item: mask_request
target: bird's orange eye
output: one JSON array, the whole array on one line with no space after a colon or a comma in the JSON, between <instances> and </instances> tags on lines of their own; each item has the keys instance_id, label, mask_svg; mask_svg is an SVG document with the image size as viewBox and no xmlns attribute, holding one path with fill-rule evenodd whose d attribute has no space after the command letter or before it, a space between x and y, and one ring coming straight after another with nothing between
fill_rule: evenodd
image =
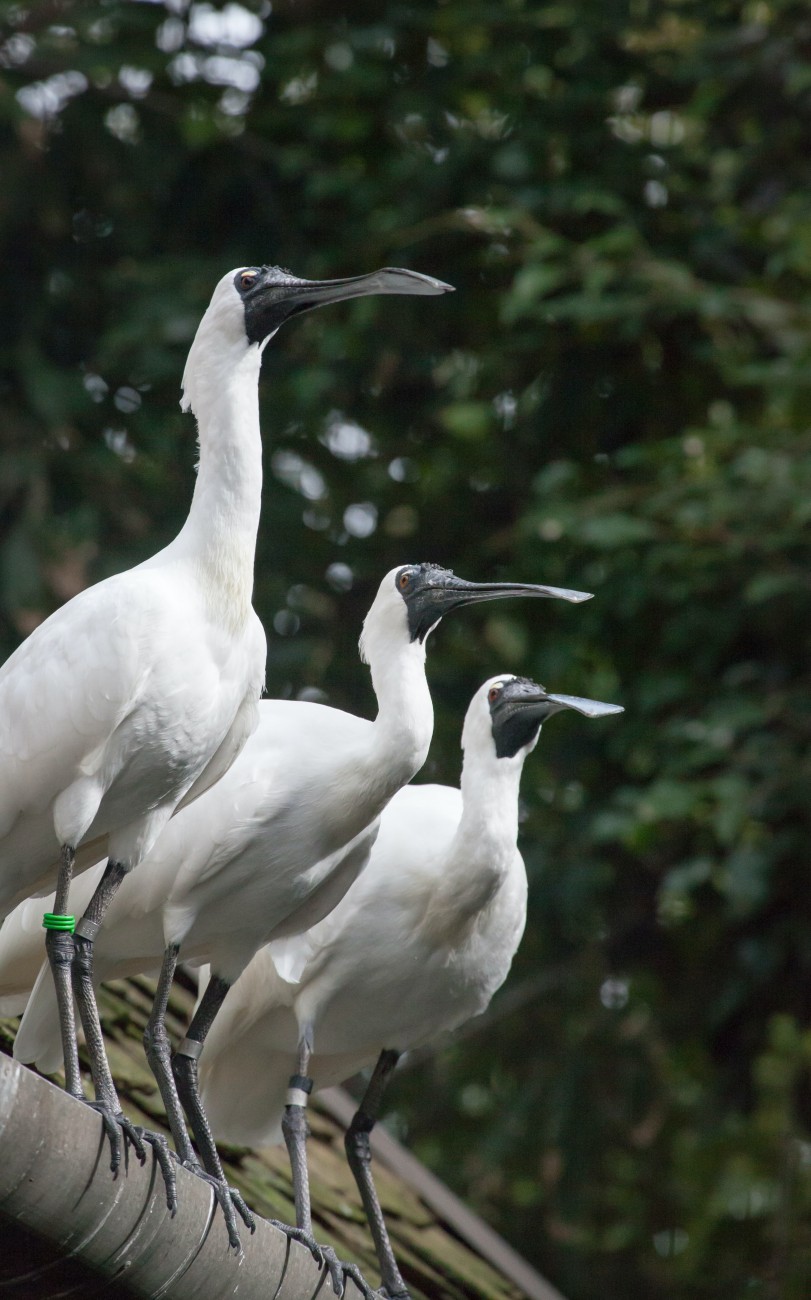
<instances>
[{"instance_id":1,"label":"bird's orange eye","mask_svg":"<svg viewBox=\"0 0 811 1300\"><path fill-rule=\"evenodd\" d=\"M244 290L246 290L252 287L256 280L256 274L252 272L246 272L241 275L241 285Z\"/></svg>"},{"instance_id":2,"label":"bird's orange eye","mask_svg":"<svg viewBox=\"0 0 811 1300\"><path fill-rule=\"evenodd\" d=\"M404 590L409 586L410 582L410 576L407 572L403 572L400 576L398 580L400 588Z\"/></svg>"},{"instance_id":3,"label":"bird's orange eye","mask_svg":"<svg viewBox=\"0 0 811 1300\"><path fill-rule=\"evenodd\" d=\"M492 686L488 693L488 699L491 704L497 701L501 694L502 690L502 686Z\"/></svg>"}]
</instances>

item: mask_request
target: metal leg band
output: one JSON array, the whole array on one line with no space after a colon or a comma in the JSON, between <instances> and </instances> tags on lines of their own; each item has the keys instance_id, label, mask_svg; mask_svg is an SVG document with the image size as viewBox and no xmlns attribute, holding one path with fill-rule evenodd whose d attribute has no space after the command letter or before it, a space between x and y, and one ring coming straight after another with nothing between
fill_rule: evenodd
<instances>
[{"instance_id":1,"label":"metal leg band","mask_svg":"<svg viewBox=\"0 0 811 1300\"><path fill-rule=\"evenodd\" d=\"M193 1060L198 1060L203 1050L203 1043L185 1036L176 1049L175 1055L182 1055Z\"/></svg>"},{"instance_id":2,"label":"metal leg band","mask_svg":"<svg viewBox=\"0 0 811 1300\"><path fill-rule=\"evenodd\" d=\"M295 1073L290 1077L286 1100L286 1104L306 1108L313 1088L313 1080L308 1077Z\"/></svg>"},{"instance_id":3,"label":"metal leg band","mask_svg":"<svg viewBox=\"0 0 811 1300\"><path fill-rule=\"evenodd\" d=\"M93 943L101 927L100 923L91 920L84 917L76 923L74 932L78 937L83 938Z\"/></svg>"}]
</instances>

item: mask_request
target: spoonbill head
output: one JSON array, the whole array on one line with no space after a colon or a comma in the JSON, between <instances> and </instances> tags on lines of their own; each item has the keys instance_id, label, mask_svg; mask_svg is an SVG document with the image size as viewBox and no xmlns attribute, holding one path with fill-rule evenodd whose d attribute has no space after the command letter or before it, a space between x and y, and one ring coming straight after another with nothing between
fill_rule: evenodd
<instances>
[{"instance_id":1,"label":"spoonbill head","mask_svg":"<svg viewBox=\"0 0 811 1300\"><path fill-rule=\"evenodd\" d=\"M488 583L471 582L459 577L451 570L430 562L396 566L385 575L364 623L360 641L360 654L363 662L368 663L381 652L379 642L382 637L423 645L429 635L445 615L466 605L498 599L535 597L558 598L573 603L580 603L591 598L589 593L537 584L500 582Z\"/></svg>"},{"instance_id":2,"label":"spoonbill head","mask_svg":"<svg viewBox=\"0 0 811 1300\"><path fill-rule=\"evenodd\" d=\"M240 373L240 362L250 356L257 371L263 348L287 319L322 306L362 296L384 295L429 296L452 291L452 286L423 274L399 268L385 268L365 275L321 281L303 279L278 266L262 265L236 268L226 273L218 283L196 333L184 371L182 409L192 409L199 415L210 400L211 381L217 382L217 375Z\"/></svg>"},{"instance_id":3,"label":"spoonbill head","mask_svg":"<svg viewBox=\"0 0 811 1300\"><path fill-rule=\"evenodd\" d=\"M489 744L498 759L520 757L521 762L535 747L542 727L549 717L565 709L572 709L589 718L597 718L622 713L622 706L579 697L547 692L544 688L529 678L510 675L501 675L488 680L474 697L465 720L462 743L464 749L485 749L489 746L485 737L489 735Z\"/></svg>"}]
</instances>

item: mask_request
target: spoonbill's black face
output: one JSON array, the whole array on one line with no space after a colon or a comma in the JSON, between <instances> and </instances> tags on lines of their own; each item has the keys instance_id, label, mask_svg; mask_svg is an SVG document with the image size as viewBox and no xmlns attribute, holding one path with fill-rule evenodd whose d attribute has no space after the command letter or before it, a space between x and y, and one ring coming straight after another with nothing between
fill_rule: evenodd
<instances>
[{"instance_id":1,"label":"spoonbill's black face","mask_svg":"<svg viewBox=\"0 0 811 1300\"><path fill-rule=\"evenodd\" d=\"M234 285L244 304L246 334L249 342L261 344L290 317L326 304L356 297L379 294L434 295L450 291L452 287L430 277L408 270L385 268L367 275L326 281L306 281L277 266L251 266L239 270L234 277Z\"/></svg>"},{"instance_id":2,"label":"spoonbill's black face","mask_svg":"<svg viewBox=\"0 0 811 1300\"><path fill-rule=\"evenodd\" d=\"M512 757L536 739L540 728L547 718L564 706L548 696L544 688L528 678L516 677L492 684L488 693L493 735L497 758Z\"/></svg>"},{"instance_id":3,"label":"spoonbill's black face","mask_svg":"<svg viewBox=\"0 0 811 1300\"><path fill-rule=\"evenodd\" d=\"M554 597L577 603L590 598L588 593L533 584L515 583L475 583L456 577L452 571L428 562L415 565L406 565L395 574L395 583L406 604L410 637L421 642L444 615L461 606L483 601L513 597Z\"/></svg>"},{"instance_id":4,"label":"spoonbill's black face","mask_svg":"<svg viewBox=\"0 0 811 1300\"><path fill-rule=\"evenodd\" d=\"M550 716L564 709L572 709L586 717L597 718L619 714L624 711L621 706L581 697L550 693L530 679L522 677L509 677L491 682L488 692L492 731L497 757L513 757L519 750L535 741L542 725Z\"/></svg>"}]
</instances>

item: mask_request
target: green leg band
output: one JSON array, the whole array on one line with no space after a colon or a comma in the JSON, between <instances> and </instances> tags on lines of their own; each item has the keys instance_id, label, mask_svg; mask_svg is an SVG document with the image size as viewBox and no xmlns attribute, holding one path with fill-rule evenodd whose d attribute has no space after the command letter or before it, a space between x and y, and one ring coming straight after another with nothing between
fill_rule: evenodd
<instances>
[{"instance_id":1,"label":"green leg band","mask_svg":"<svg viewBox=\"0 0 811 1300\"><path fill-rule=\"evenodd\" d=\"M66 931L72 933L75 928L75 917L71 915L49 913L45 913L43 917L42 926L45 930Z\"/></svg>"}]
</instances>

